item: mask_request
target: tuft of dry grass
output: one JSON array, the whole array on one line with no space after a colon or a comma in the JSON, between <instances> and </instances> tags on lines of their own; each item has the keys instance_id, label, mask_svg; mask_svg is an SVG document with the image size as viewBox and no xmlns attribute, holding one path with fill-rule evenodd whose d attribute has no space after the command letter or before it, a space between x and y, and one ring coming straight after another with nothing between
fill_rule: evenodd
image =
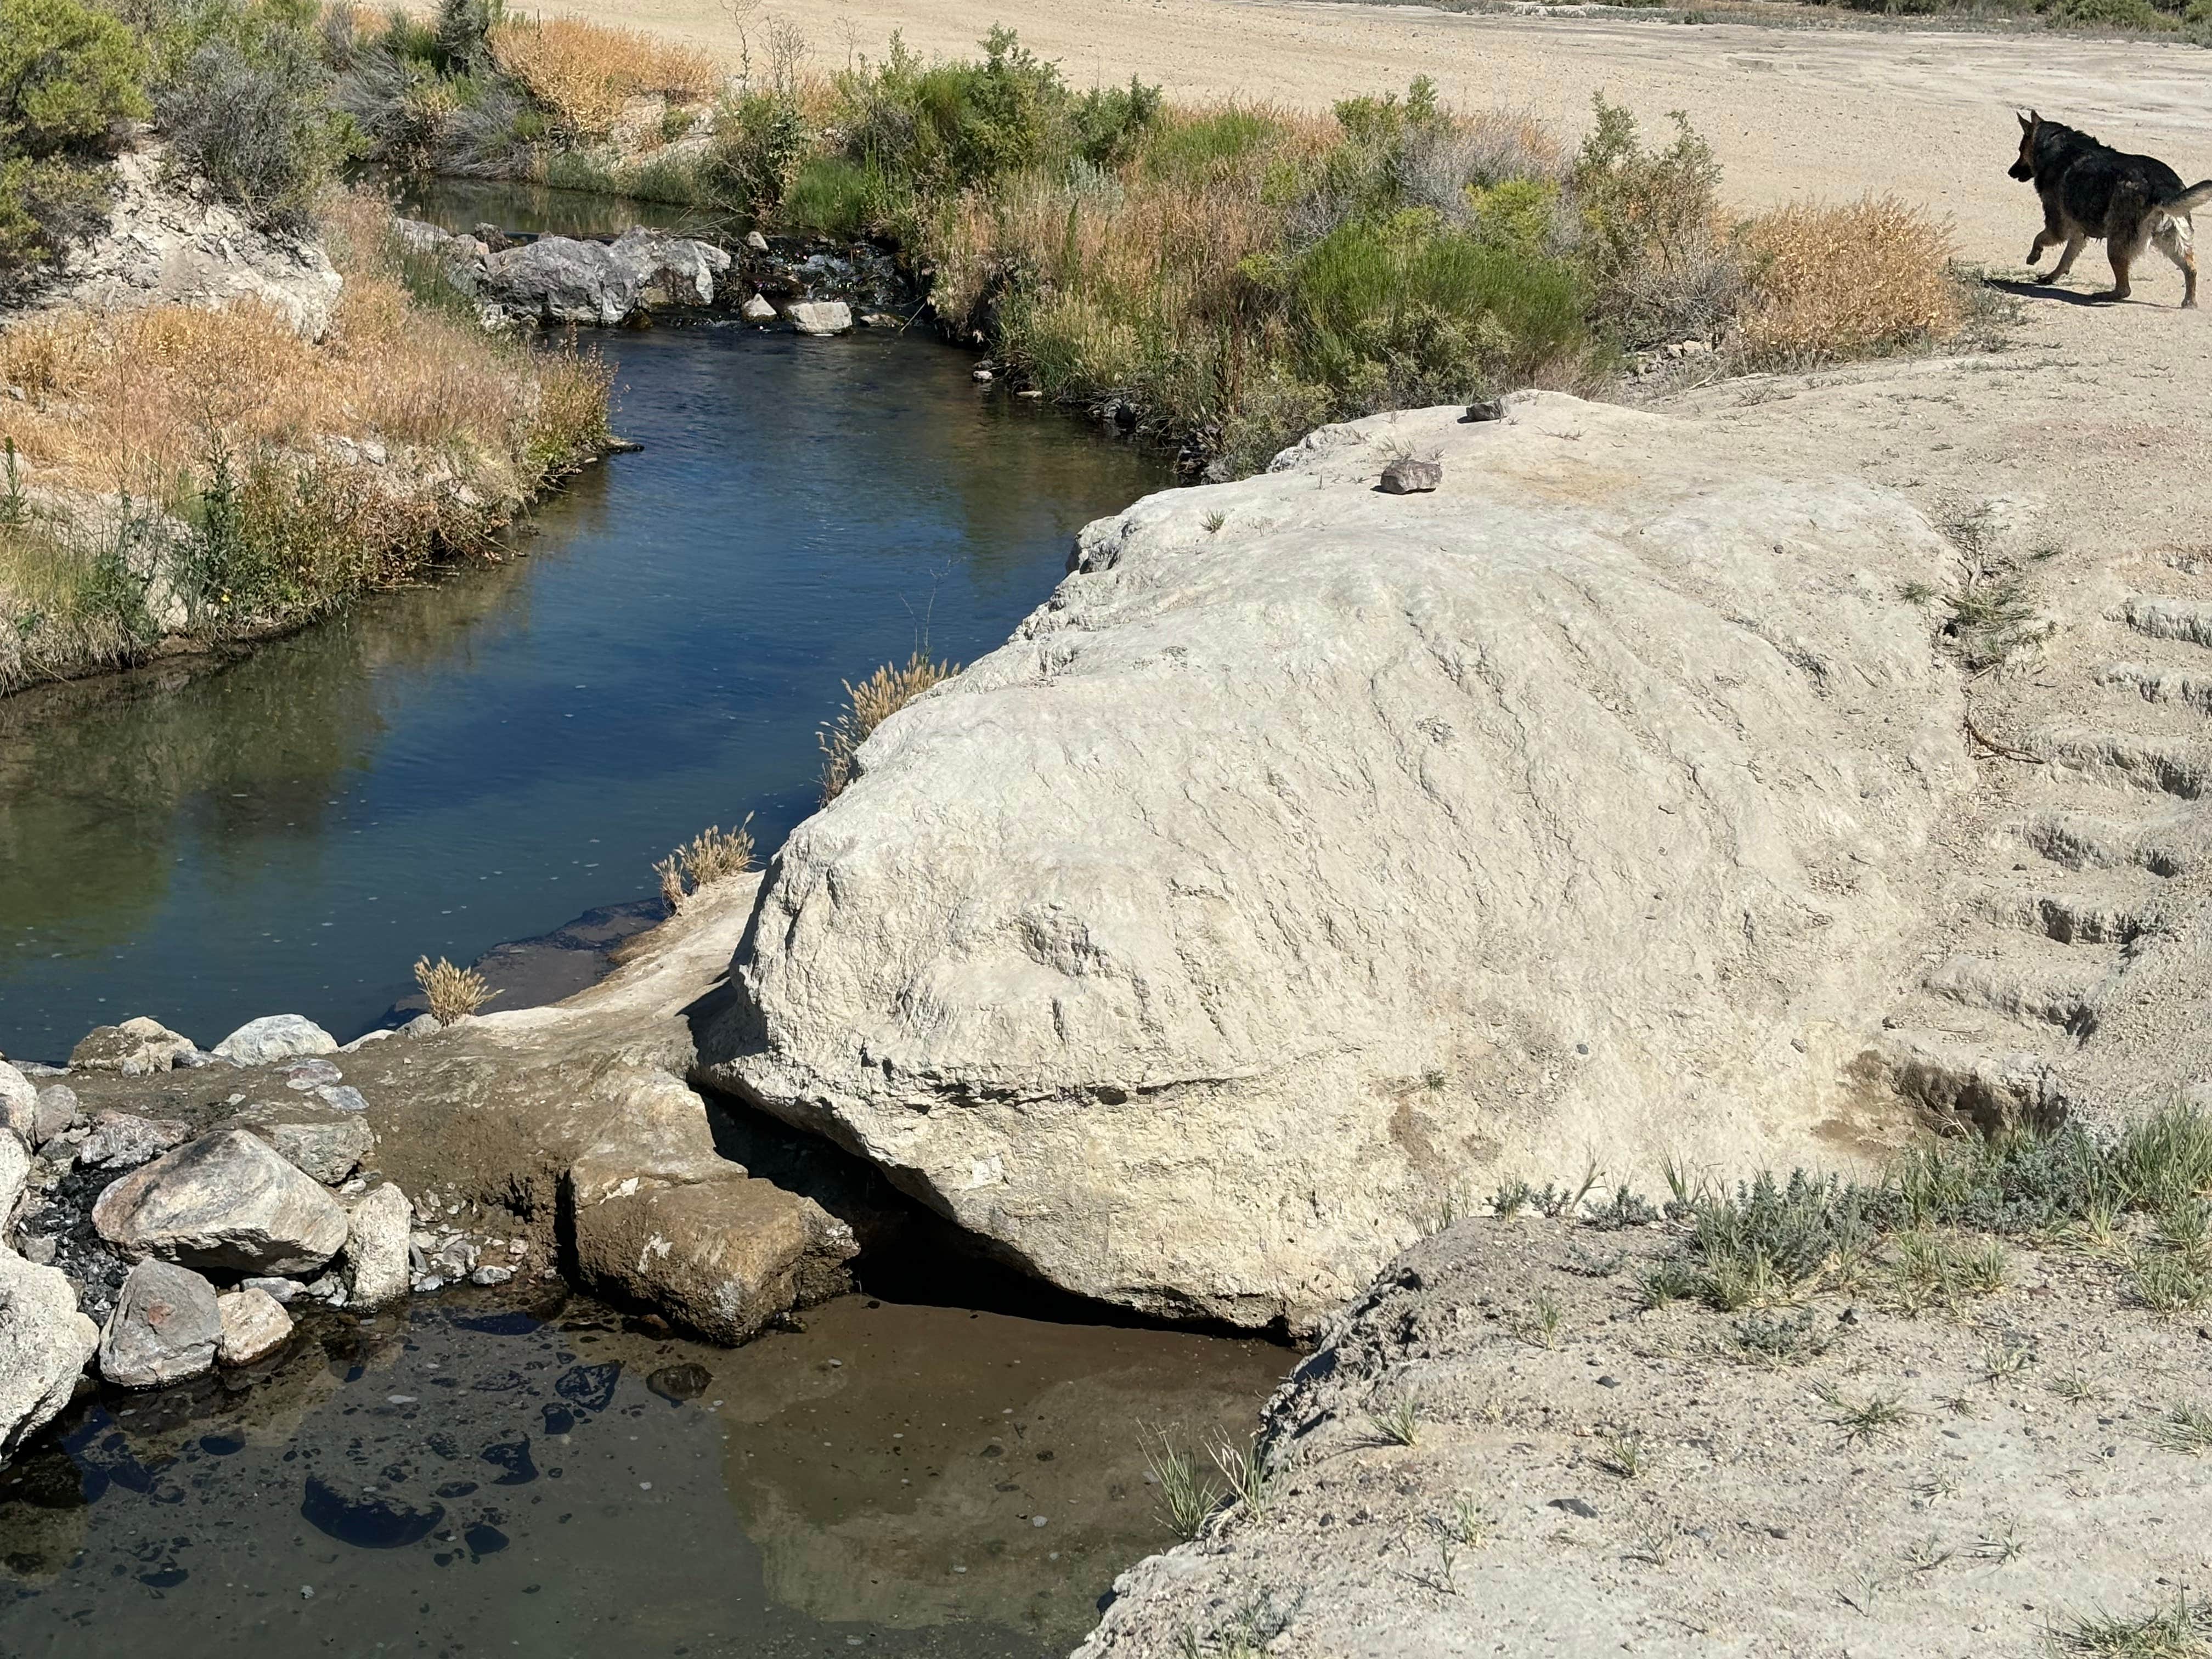
<instances>
[{"instance_id":1,"label":"tuft of dry grass","mask_svg":"<svg viewBox=\"0 0 2212 1659\"><path fill-rule=\"evenodd\" d=\"M702 832L687 845L678 848L652 867L659 878L661 896L672 913L680 911L689 897L714 883L754 869L757 848L750 829L752 815L749 815L734 830L726 831L714 825Z\"/></svg>"},{"instance_id":2,"label":"tuft of dry grass","mask_svg":"<svg viewBox=\"0 0 2212 1659\"><path fill-rule=\"evenodd\" d=\"M639 31L571 19L528 20L513 17L496 25L487 37L496 64L580 133L601 137L610 131L628 99L658 94L683 103L705 102L718 92L726 77L712 54L700 48L660 40Z\"/></svg>"},{"instance_id":3,"label":"tuft of dry grass","mask_svg":"<svg viewBox=\"0 0 2212 1659\"><path fill-rule=\"evenodd\" d=\"M817 734L817 743L824 757L820 804L826 805L841 793L852 779L857 750L884 721L925 692L961 672L959 664L932 661L918 650L903 666L886 664L857 685L845 682L848 707L834 722L825 723Z\"/></svg>"},{"instance_id":4,"label":"tuft of dry grass","mask_svg":"<svg viewBox=\"0 0 2212 1659\"><path fill-rule=\"evenodd\" d=\"M458 967L441 956L434 965L427 957L419 957L413 968L414 977L428 1002L430 1014L443 1025L473 1014L495 994L488 982L472 969Z\"/></svg>"},{"instance_id":5,"label":"tuft of dry grass","mask_svg":"<svg viewBox=\"0 0 2212 1659\"><path fill-rule=\"evenodd\" d=\"M1850 204L1796 204L1758 216L1743 226L1740 239L1752 262L1752 293L1742 330L1746 343L1756 352L1787 359L1834 358L1870 354L1951 334L1966 320L1964 297L1952 269L1954 250L1948 223L1891 197L1870 195Z\"/></svg>"}]
</instances>

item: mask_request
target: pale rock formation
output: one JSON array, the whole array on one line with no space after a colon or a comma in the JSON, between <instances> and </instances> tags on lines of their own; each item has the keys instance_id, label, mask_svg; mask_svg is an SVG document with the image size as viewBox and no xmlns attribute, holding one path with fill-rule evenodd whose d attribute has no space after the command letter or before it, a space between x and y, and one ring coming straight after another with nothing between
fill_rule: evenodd
<instances>
[{"instance_id":1,"label":"pale rock formation","mask_svg":"<svg viewBox=\"0 0 2212 1659\"><path fill-rule=\"evenodd\" d=\"M32 1170L32 1155L25 1141L12 1129L0 1128L0 1244L4 1243L14 1211L24 1191Z\"/></svg>"},{"instance_id":2,"label":"pale rock formation","mask_svg":"<svg viewBox=\"0 0 2212 1659\"><path fill-rule=\"evenodd\" d=\"M78 1152L77 1162L90 1168L134 1168L182 1144L190 1134L189 1126L177 1120L150 1119L130 1113L110 1111L99 1114Z\"/></svg>"},{"instance_id":3,"label":"pale rock formation","mask_svg":"<svg viewBox=\"0 0 2212 1659\"><path fill-rule=\"evenodd\" d=\"M76 1291L58 1269L31 1264L8 1249L0 1249L0 1463L67 1404L77 1376L99 1346L100 1328L78 1310Z\"/></svg>"},{"instance_id":4,"label":"pale rock formation","mask_svg":"<svg viewBox=\"0 0 2212 1659\"><path fill-rule=\"evenodd\" d=\"M220 1328L217 1355L222 1364L235 1366L252 1363L279 1349L290 1337L295 1324L285 1308L263 1289L248 1287L218 1296L217 1302Z\"/></svg>"},{"instance_id":5,"label":"pale rock formation","mask_svg":"<svg viewBox=\"0 0 2212 1659\"><path fill-rule=\"evenodd\" d=\"M408 1240L413 1208L400 1188L387 1182L374 1188L352 1206L345 1248L345 1267L349 1305L374 1308L404 1298L409 1290Z\"/></svg>"},{"instance_id":6,"label":"pale rock formation","mask_svg":"<svg viewBox=\"0 0 2212 1659\"><path fill-rule=\"evenodd\" d=\"M1833 1161L1898 1132L1901 1109L1848 1075L1915 940L1917 879L1931 823L1968 781L1958 685L1900 586L1947 566L1948 544L1901 498L1854 481L1747 466L1686 422L1533 393L1486 422L1437 409L1322 429L1246 482L1157 495L1082 532L1064 586L1004 646L884 724L860 751L857 781L793 835L771 867L727 1008L700 1028L702 1077L876 1162L902 1186L1036 1274L1079 1292L1164 1315L1310 1327L1413 1236L1505 1174L1655 1182L1658 1162ZM1407 497L1377 492L1386 464L1411 451L1441 461L1440 488Z\"/></svg>"},{"instance_id":7,"label":"pale rock formation","mask_svg":"<svg viewBox=\"0 0 2212 1659\"><path fill-rule=\"evenodd\" d=\"M247 1023L219 1042L212 1052L219 1057L242 1066L337 1053L339 1046L332 1036L301 1015L285 1014L261 1017Z\"/></svg>"},{"instance_id":8,"label":"pale rock formation","mask_svg":"<svg viewBox=\"0 0 2212 1659\"><path fill-rule=\"evenodd\" d=\"M142 1076L170 1070L180 1064L194 1064L198 1052L191 1040L171 1030L152 1018L142 1016L127 1019L117 1025L96 1028L78 1043L69 1059L71 1068L94 1071L113 1071L125 1076Z\"/></svg>"},{"instance_id":9,"label":"pale rock formation","mask_svg":"<svg viewBox=\"0 0 2212 1659\"><path fill-rule=\"evenodd\" d=\"M320 1267L344 1245L349 1232L346 1212L329 1193L256 1135L240 1129L219 1129L152 1162L107 1187L94 1206L93 1220L102 1237L131 1257L153 1256L191 1266L253 1273L291 1274Z\"/></svg>"},{"instance_id":10,"label":"pale rock formation","mask_svg":"<svg viewBox=\"0 0 2212 1659\"><path fill-rule=\"evenodd\" d=\"M34 1145L43 1146L82 1122L81 1103L74 1090L65 1085L55 1084L39 1090L31 1139Z\"/></svg>"},{"instance_id":11,"label":"pale rock formation","mask_svg":"<svg viewBox=\"0 0 2212 1659\"><path fill-rule=\"evenodd\" d=\"M3 1060L0 1060L0 1127L9 1128L27 1139L35 1137L39 1097L38 1090L22 1073Z\"/></svg>"},{"instance_id":12,"label":"pale rock formation","mask_svg":"<svg viewBox=\"0 0 2212 1659\"><path fill-rule=\"evenodd\" d=\"M807 301L787 304L783 313L799 333L812 336L833 336L848 331L854 325L850 306L843 301Z\"/></svg>"},{"instance_id":13,"label":"pale rock formation","mask_svg":"<svg viewBox=\"0 0 2212 1659\"><path fill-rule=\"evenodd\" d=\"M170 1262L149 1261L138 1263L127 1273L100 1342L100 1370L109 1380L126 1387L157 1387L185 1380L212 1369L222 1329L216 1291L201 1274Z\"/></svg>"},{"instance_id":14,"label":"pale rock formation","mask_svg":"<svg viewBox=\"0 0 2212 1659\"><path fill-rule=\"evenodd\" d=\"M319 246L256 228L220 198L204 179L170 177L161 146L120 155L115 166L116 189L106 231L71 251L54 276L33 298L34 307L75 305L97 310L127 310L171 303L214 310L240 303L259 304L280 314L301 337L319 341L326 331L343 283Z\"/></svg>"}]
</instances>

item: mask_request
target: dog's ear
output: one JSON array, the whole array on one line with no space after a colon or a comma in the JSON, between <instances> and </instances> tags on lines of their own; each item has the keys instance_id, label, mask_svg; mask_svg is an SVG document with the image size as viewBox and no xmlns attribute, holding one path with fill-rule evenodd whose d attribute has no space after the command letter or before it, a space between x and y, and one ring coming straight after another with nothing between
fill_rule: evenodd
<instances>
[{"instance_id":1,"label":"dog's ear","mask_svg":"<svg viewBox=\"0 0 2212 1659\"><path fill-rule=\"evenodd\" d=\"M2034 112L2016 112L2016 118L2024 132L2032 132L2039 118Z\"/></svg>"}]
</instances>

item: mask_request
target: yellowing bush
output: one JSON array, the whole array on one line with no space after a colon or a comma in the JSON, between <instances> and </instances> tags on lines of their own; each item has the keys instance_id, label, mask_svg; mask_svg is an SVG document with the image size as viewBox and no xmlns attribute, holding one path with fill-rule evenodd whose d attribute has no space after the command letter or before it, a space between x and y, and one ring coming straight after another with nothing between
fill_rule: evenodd
<instances>
[{"instance_id":1,"label":"yellowing bush","mask_svg":"<svg viewBox=\"0 0 2212 1659\"><path fill-rule=\"evenodd\" d=\"M1845 204L1796 204L1758 216L1744 226L1741 240L1752 262L1751 295L1743 325L1744 342L1755 351L1785 357L1842 357L1905 345L1953 332L1964 321L1963 295L1951 269L1954 249L1947 223L1886 195Z\"/></svg>"},{"instance_id":2,"label":"yellowing bush","mask_svg":"<svg viewBox=\"0 0 2212 1659\"><path fill-rule=\"evenodd\" d=\"M637 31L566 19L501 21L486 36L496 64L579 132L600 136L610 131L627 99L656 93L684 103L706 100L718 91L725 77L713 56L703 50L656 40Z\"/></svg>"}]
</instances>

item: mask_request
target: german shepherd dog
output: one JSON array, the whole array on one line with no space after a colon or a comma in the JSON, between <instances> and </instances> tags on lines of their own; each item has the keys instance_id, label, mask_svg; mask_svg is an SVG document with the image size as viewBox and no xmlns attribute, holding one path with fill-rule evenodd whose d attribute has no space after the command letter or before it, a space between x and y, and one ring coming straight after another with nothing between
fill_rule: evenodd
<instances>
[{"instance_id":1,"label":"german shepherd dog","mask_svg":"<svg viewBox=\"0 0 2212 1659\"><path fill-rule=\"evenodd\" d=\"M2044 226L2027 249L2030 265L2060 242L2067 246L2045 283L2061 280L2090 238L2101 236L2112 259L2112 291L2105 299L2128 299L2128 271L2152 242L2181 269L2185 307L2197 302L2197 258L2189 214L2212 199L2212 179L2182 189L2179 173L2148 155L2124 155L2084 133L2029 111L2020 118L2020 157L2011 165L2011 176L2033 186L2044 203Z\"/></svg>"},{"instance_id":2,"label":"german shepherd dog","mask_svg":"<svg viewBox=\"0 0 2212 1659\"><path fill-rule=\"evenodd\" d=\"M2185 273L2185 308L2196 306L2197 277L2191 212L2212 199L2212 179L2185 188L2173 169L2153 157L2116 151L2089 135L2029 112L2017 116L2022 132L2018 156L2008 174L2034 185L2044 209L2045 224L2032 243L2027 262L2033 267L2047 247L2063 243L2065 248L2055 269L2039 280L2054 283L2066 276L2088 239L2106 239L2115 284L2106 298L2118 301L2130 296L2130 270L2153 243Z\"/></svg>"}]
</instances>

